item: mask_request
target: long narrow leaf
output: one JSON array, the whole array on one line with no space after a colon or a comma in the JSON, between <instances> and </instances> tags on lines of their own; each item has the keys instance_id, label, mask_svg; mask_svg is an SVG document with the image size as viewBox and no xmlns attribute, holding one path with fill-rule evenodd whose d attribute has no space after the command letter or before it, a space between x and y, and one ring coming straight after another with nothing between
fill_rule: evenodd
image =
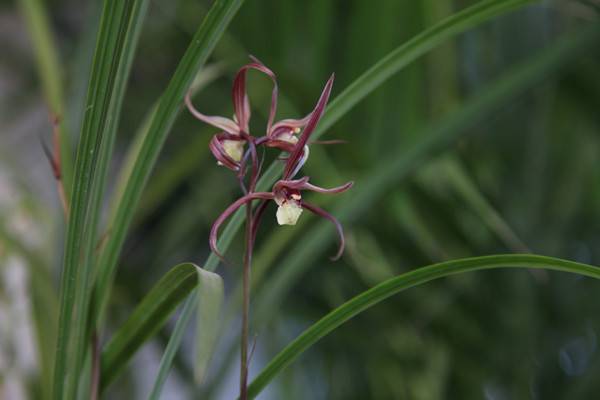
<instances>
[{"instance_id":1,"label":"long narrow leaf","mask_svg":"<svg viewBox=\"0 0 600 400\"><path fill-rule=\"evenodd\" d=\"M126 90L127 83L129 78L134 57L150 0L136 0L132 11L123 45L122 56L119 60L118 67L114 84L114 91L107 114L107 120L97 168L99 176L93 189L91 205L92 213L90 228L96 233L102 209L101 205L109 173L109 166L111 160L121 112ZM98 237L94 237L95 242Z\"/></svg>"},{"instance_id":2,"label":"long narrow leaf","mask_svg":"<svg viewBox=\"0 0 600 400\"><path fill-rule=\"evenodd\" d=\"M171 369L173 360L183 338L183 335L197 305L196 292L193 292L185 302L173 332L170 337L166 348L160 363L158 373L153 385L152 391L149 396L149 400L158 400L165 382Z\"/></svg>"},{"instance_id":3,"label":"long narrow leaf","mask_svg":"<svg viewBox=\"0 0 600 400\"><path fill-rule=\"evenodd\" d=\"M542 269L567 272L600 279L600 268L589 265L545 256L517 254L496 255L455 260L426 266L387 280L353 298L331 312L307 329L277 355L272 360L250 385L248 389L249 398L255 398L276 375L293 362L305 351L322 338L355 316L395 294L409 288L417 286L433 280L452 275L480 270L500 268L519 268Z\"/></svg>"},{"instance_id":4,"label":"long narrow leaf","mask_svg":"<svg viewBox=\"0 0 600 400\"><path fill-rule=\"evenodd\" d=\"M194 365L196 382L201 382L203 378L214 349L220 324L220 315L222 303L224 298L222 282L219 275L207 273L206 278L212 275L216 278L200 281L197 290L193 292L185 303L172 335L171 336L159 367L159 371L149 398L151 400L158 400L165 381L171 368L174 357L181 344L184 332L192 316L193 312L197 307L196 355Z\"/></svg>"},{"instance_id":5,"label":"long narrow leaf","mask_svg":"<svg viewBox=\"0 0 600 400\"><path fill-rule=\"evenodd\" d=\"M216 326L223 295L223 286L221 278L214 273L202 269L191 263L184 263L173 268L160 280L136 308L128 319L114 335L104 349L102 353L101 374L101 390L105 389L123 369L137 350L159 330L176 307L196 288L198 293L193 295L198 299L200 309L217 309L216 313L209 313L208 318L203 318L201 330L198 334L211 345L214 340L214 326Z\"/></svg>"},{"instance_id":6,"label":"long narrow leaf","mask_svg":"<svg viewBox=\"0 0 600 400\"><path fill-rule=\"evenodd\" d=\"M61 304L55 366L53 395L55 399L70 399L75 396L85 345L86 315L89 292L88 287L91 274L90 255L93 244L94 232L88 227L93 214L90 205L92 198L92 191L98 178L96 170L110 103L130 16L135 5L134 0L128 1L106 0L104 6L99 30L86 103L86 110L77 155L73 188L62 275L61 292Z\"/></svg>"}]
</instances>

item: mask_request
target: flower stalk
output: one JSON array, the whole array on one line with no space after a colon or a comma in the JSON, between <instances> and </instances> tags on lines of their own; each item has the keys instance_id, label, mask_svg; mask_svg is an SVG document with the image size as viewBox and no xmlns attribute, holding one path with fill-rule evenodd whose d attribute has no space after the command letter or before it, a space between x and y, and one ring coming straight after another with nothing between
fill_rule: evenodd
<instances>
[{"instance_id":1,"label":"flower stalk","mask_svg":"<svg viewBox=\"0 0 600 400\"><path fill-rule=\"evenodd\" d=\"M65 190L61 164L60 133L60 117L52 113L50 117L53 129L52 132L52 149L49 149L44 140L41 139L42 148L47 158L51 168L53 176L56 182L57 187L57 191L66 221L68 221L69 213L69 206Z\"/></svg>"}]
</instances>

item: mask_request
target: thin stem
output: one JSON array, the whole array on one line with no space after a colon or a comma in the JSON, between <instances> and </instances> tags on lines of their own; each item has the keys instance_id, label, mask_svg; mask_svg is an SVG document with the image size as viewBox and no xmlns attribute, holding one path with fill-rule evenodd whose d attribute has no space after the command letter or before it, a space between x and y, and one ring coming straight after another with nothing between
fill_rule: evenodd
<instances>
[{"instance_id":1,"label":"thin stem","mask_svg":"<svg viewBox=\"0 0 600 400\"><path fill-rule=\"evenodd\" d=\"M249 314L250 290L250 273L253 245L253 227L252 200L246 204L246 244L243 269L243 306L242 317L241 340L240 378L240 400L247 400L248 359Z\"/></svg>"},{"instance_id":2,"label":"thin stem","mask_svg":"<svg viewBox=\"0 0 600 400\"><path fill-rule=\"evenodd\" d=\"M41 145L51 167L57 186L57 191L63 210L66 222L68 222L69 212L69 206L64 184L61 159L61 153L59 132L60 126L59 128L60 121L58 117L54 115L51 115L51 120L53 127L52 142L52 150L47 146L43 138L40 138Z\"/></svg>"},{"instance_id":3,"label":"thin stem","mask_svg":"<svg viewBox=\"0 0 600 400\"><path fill-rule=\"evenodd\" d=\"M90 400L96 400L98 397L100 378L100 345L97 332L95 330L92 336L92 358L91 362L92 364L91 375L90 396Z\"/></svg>"}]
</instances>

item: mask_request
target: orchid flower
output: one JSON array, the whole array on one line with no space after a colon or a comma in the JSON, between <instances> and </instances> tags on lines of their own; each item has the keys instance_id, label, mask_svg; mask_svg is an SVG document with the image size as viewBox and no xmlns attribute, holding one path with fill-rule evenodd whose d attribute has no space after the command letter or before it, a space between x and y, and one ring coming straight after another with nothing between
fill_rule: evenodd
<instances>
[{"instance_id":1,"label":"orchid flower","mask_svg":"<svg viewBox=\"0 0 600 400\"><path fill-rule=\"evenodd\" d=\"M295 225L304 209L329 220L334 224L338 233L340 240L338 251L333 259L339 258L343 252L345 242L341 224L331 215L324 210L316 206L305 202L302 198L302 191L306 190L321 193L330 194L341 193L351 188L354 182L349 182L341 186L328 189L319 187L309 183L309 177L294 178L306 161L308 154L308 141L323 113L331 92L334 76L332 75L325 86L315 108L306 120L284 120L272 127L273 140L280 140L286 129L304 128L300 136L294 140L292 146L286 145L285 149L289 152L283 174L282 179L275 183L271 192L254 192L248 193L233 203L217 218L211 229L209 242L211 250L222 258L217 247L218 230L225 220L242 206L261 199L263 202L256 211L252 222L254 235L268 201L273 200L278 206L276 217L279 225ZM287 139L285 143L292 144ZM268 143L267 139L262 143Z\"/></svg>"},{"instance_id":2,"label":"orchid flower","mask_svg":"<svg viewBox=\"0 0 600 400\"><path fill-rule=\"evenodd\" d=\"M218 116L209 116L198 111L194 106L191 100L191 91L186 94L185 103L188 109L194 117L221 130L221 132L213 136L209 147L219 164L235 171L239 171L243 160L252 149L245 150L244 143L249 142L291 152L298 141L300 134L311 119L312 112L303 118L299 119L284 119L274 123L277 108L278 94L278 87L275 74L258 59L251 56L252 62L241 67L235 76L232 91L232 97L234 109L234 119ZM251 110L246 89L246 74L251 68L267 75L273 83L269 113L265 134L258 138L251 136L249 129L249 123L251 115Z\"/></svg>"},{"instance_id":3,"label":"orchid flower","mask_svg":"<svg viewBox=\"0 0 600 400\"><path fill-rule=\"evenodd\" d=\"M185 95L185 104L194 117L223 131L212 137L209 147L219 164L235 171L239 171L244 152L244 144L254 140L249 131L249 123L251 115L251 111L246 89L246 75L248 70L253 69L266 74L272 81L274 86L272 91L271 106L268 123L268 129L271 129L276 110L278 89L275 74L257 59L252 58L252 62L241 67L235 77L232 90L232 97L234 109L234 119L218 116L209 116L198 111L191 102L191 91Z\"/></svg>"}]
</instances>

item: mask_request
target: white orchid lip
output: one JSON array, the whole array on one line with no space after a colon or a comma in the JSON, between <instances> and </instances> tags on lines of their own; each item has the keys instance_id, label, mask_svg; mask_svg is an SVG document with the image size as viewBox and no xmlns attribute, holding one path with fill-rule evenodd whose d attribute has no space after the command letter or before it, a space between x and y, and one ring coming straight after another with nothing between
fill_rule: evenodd
<instances>
[{"instance_id":1,"label":"white orchid lip","mask_svg":"<svg viewBox=\"0 0 600 400\"><path fill-rule=\"evenodd\" d=\"M297 222L302 212L302 208L297 201L293 200L284 200L279 206L277 210L276 215L277 221L279 225L296 225Z\"/></svg>"}]
</instances>

